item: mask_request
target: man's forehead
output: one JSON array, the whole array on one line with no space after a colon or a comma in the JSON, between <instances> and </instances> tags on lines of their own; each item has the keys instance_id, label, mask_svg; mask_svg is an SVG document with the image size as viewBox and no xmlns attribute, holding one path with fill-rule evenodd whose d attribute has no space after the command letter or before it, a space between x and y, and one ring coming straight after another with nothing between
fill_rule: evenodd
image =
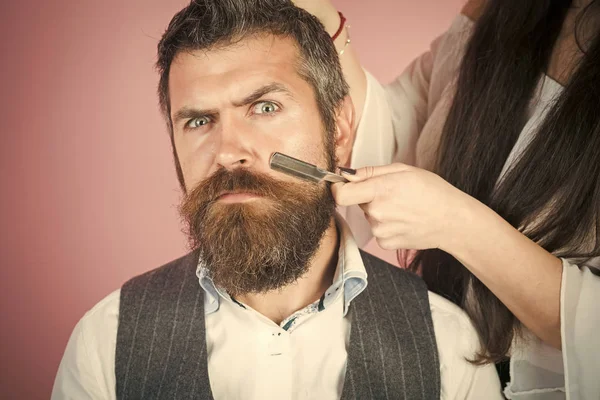
<instances>
[{"instance_id":1,"label":"man's forehead","mask_svg":"<svg viewBox=\"0 0 600 400\"><path fill-rule=\"evenodd\" d=\"M226 91L233 91L238 93L229 93L234 96L243 95L264 85L275 82L287 88L289 92L303 92L307 90L305 80L299 75L297 57L298 51L292 39L264 35L259 37L255 36L238 41L230 45L222 46L207 50L181 51L172 62L169 78L169 88L171 100L181 96L189 100L190 96L198 100L212 93L224 95Z\"/></svg>"},{"instance_id":2,"label":"man's forehead","mask_svg":"<svg viewBox=\"0 0 600 400\"><path fill-rule=\"evenodd\" d=\"M292 38L264 34L249 36L231 43L217 44L208 49L178 51L171 64L171 74L175 70L194 71L198 73L209 75L233 69L244 68L255 65L267 68L274 65L296 67L299 57L298 48Z\"/></svg>"}]
</instances>

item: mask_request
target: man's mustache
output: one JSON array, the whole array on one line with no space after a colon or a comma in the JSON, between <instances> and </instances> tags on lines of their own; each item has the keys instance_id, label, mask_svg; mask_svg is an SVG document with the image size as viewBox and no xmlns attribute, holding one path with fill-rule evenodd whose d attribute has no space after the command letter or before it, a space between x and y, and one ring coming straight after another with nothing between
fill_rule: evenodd
<instances>
[{"instance_id":1,"label":"man's mustache","mask_svg":"<svg viewBox=\"0 0 600 400\"><path fill-rule=\"evenodd\" d=\"M201 182L189 193L189 197L206 202L215 202L222 194L242 192L273 199L277 199L294 189L298 190L299 183L286 182L278 180L264 173L249 170L248 168L240 167L231 170L221 167L213 174Z\"/></svg>"}]
</instances>

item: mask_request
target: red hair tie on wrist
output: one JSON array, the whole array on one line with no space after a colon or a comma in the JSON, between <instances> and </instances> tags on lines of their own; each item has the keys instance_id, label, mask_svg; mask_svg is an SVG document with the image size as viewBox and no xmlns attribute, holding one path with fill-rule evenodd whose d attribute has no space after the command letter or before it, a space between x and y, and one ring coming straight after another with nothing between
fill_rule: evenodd
<instances>
[{"instance_id":1,"label":"red hair tie on wrist","mask_svg":"<svg viewBox=\"0 0 600 400\"><path fill-rule=\"evenodd\" d=\"M334 42L336 39L341 33L342 32L345 25L346 19L342 13L338 11L338 13L340 17L340 24L337 30L333 36L331 37Z\"/></svg>"}]
</instances>

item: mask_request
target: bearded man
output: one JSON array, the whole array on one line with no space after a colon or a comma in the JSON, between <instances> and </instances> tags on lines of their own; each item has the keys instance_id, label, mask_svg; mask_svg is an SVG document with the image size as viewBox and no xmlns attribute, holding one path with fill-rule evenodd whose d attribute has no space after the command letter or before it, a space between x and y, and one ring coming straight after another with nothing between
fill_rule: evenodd
<instances>
[{"instance_id":1,"label":"bearded man","mask_svg":"<svg viewBox=\"0 0 600 400\"><path fill-rule=\"evenodd\" d=\"M359 250L343 219L337 214L329 184L302 181L270 169L268 160L277 151L330 170L346 163L352 150L354 111L332 41L316 19L287 0L195 0L173 17L158 46L159 98L171 138L176 169L184 196L180 208L192 251L188 255L130 280L87 313L75 328L58 371L53 399L180 399L335 399L402 398L406 399L501 398L494 366L479 367L468 362L478 349L477 337L466 316L453 304L428 292L420 278Z\"/></svg>"}]
</instances>

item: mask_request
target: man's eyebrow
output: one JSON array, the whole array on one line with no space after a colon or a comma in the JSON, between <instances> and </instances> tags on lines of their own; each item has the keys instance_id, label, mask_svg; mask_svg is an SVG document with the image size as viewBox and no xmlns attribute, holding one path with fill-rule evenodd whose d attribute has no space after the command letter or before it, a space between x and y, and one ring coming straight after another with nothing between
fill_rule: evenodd
<instances>
[{"instance_id":1,"label":"man's eyebrow","mask_svg":"<svg viewBox=\"0 0 600 400\"><path fill-rule=\"evenodd\" d=\"M190 107L183 107L174 114L173 119L173 125L177 125L180 121L190 119L196 118L204 116L209 116L217 114L217 110L212 109L208 109L204 110Z\"/></svg>"},{"instance_id":2,"label":"man's eyebrow","mask_svg":"<svg viewBox=\"0 0 600 400\"><path fill-rule=\"evenodd\" d=\"M234 101L233 104L236 107L240 107L252 104L265 95L271 93L283 93L295 101L295 99L292 93L283 85L279 83L273 82L260 87L244 98L240 101ZM218 114L218 111L214 109L198 109L186 106L178 110L173 116L172 120L175 127L180 121L205 116L209 116Z\"/></svg>"},{"instance_id":3,"label":"man's eyebrow","mask_svg":"<svg viewBox=\"0 0 600 400\"><path fill-rule=\"evenodd\" d=\"M283 85L279 83L274 82L265 85L255 90L249 95L240 101L233 102L233 106L240 107L252 104L267 94L276 92L285 94L292 99L294 99L293 94Z\"/></svg>"}]
</instances>

